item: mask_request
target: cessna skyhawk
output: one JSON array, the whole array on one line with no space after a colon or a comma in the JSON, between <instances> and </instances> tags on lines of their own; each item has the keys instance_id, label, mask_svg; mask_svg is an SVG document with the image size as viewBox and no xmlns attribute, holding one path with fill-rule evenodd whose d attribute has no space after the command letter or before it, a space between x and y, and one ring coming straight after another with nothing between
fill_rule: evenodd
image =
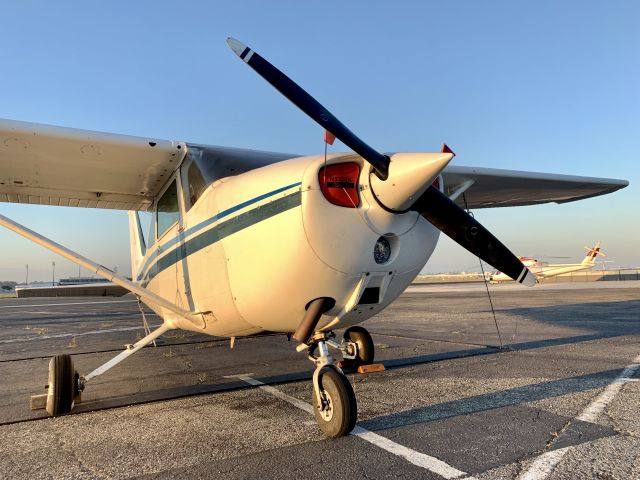
<instances>
[{"instance_id":1,"label":"cessna skyhawk","mask_svg":"<svg viewBox=\"0 0 640 480\"><path fill-rule=\"evenodd\" d=\"M352 387L330 352L337 351L351 366L374 362L373 341L366 330L356 325L380 312L402 293L430 258L441 232L519 283L533 286L535 278L520 260L463 209L567 202L609 193L627 186L627 181L455 166L448 165L455 155L445 144L440 152L382 154L371 148L300 87L254 51L230 37L227 44L250 67L326 130L326 141L338 138L354 152L326 155L300 156L100 133L12 121L0 121L0 200L8 202L129 210L132 281L0 215L1 224L135 294L164 320L161 326L105 364L85 375L75 372L70 355L56 355L50 362L46 408L51 416L71 412L75 397L95 378L169 330L177 328L232 338L268 331L291 334L315 365L312 384L314 413L322 432L333 437L349 434L356 422L356 402ZM152 212L151 233L145 242L138 212ZM340 339L332 332L347 328Z\"/></svg>"}]
</instances>

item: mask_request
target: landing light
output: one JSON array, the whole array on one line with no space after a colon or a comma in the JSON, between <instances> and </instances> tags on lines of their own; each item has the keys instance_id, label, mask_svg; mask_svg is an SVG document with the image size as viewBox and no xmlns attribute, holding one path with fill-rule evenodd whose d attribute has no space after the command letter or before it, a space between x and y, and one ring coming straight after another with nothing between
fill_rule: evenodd
<instances>
[{"instance_id":1,"label":"landing light","mask_svg":"<svg viewBox=\"0 0 640 480\"><path fill-rule=\"evenodd\" d=\"M335 205L353 208L358 207L359 203L358 186L358 179L360 172L360 168L357 163L350 162L346 163L335 164L322 168L319 172L318 177L322 193L329 202Z\"/></svg>"}]
</instances>

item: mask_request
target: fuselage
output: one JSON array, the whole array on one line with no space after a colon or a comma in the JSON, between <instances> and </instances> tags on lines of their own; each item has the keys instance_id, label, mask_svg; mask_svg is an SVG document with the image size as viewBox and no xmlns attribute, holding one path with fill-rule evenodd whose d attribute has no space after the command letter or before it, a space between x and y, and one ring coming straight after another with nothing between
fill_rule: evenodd
<instances>
[{"instance_id":1,"label":"fuselage","mask_svg":"<svg viewBox=\"0 0 640 480\"><path fill-rule=\"evenodd\" d=\"M322 297L332 298L336 304L322 316L320 329L341 328L362 322L379 312L401 294L423 267L435 248L440 232L416 212L392 213L381 207L372 194L369 182L370 168L356 155L343 154L324 157L300 157L271 164L236 175L218 179L203 187L192 203L194 190L189 174L189 156L156 201L153 228L158 239L136 253L135 240L140 230L131 222L133 278L152 291L190 311L203 312L202 328L154 305L150 305L173 326L220 336L243 336L265 331L293 332L299 324L310 301ZM357 207L348 208L330 203L320 189L319 172L325 165L355 163L359 166ZM374 248L382 236L390 250L389 258L381 263L374 256Z\"/></svg>"}]
</instances>

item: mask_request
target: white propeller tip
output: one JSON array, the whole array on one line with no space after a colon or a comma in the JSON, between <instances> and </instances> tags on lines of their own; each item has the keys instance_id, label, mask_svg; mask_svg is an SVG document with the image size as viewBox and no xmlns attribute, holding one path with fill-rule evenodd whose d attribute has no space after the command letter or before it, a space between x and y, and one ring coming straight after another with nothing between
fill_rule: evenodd
<instances>
[{"instance_id":1,"label":"white propeller tip","mask_svg":"<svg viewBox=\"0 0 640 480\"><path fill-rule=\"evenodd\" d=\"M241 56L241 55L247 47L247 46L232 37L228 37L227 42L230 48L237 54L235 55Z\"/></svg>"},{"instance_id":2,"label":"white propeller tip","mask_svg":"<svg viewBox=\"0 0 640 480\"><path fill-rule=\"evenodd\" d=\"M520 283L527 286L531 287L537 284L537 280L535 275L531 273L531 271L526 268L525 267L524 277L518 282Z\"/></svg>"}]
</instances>

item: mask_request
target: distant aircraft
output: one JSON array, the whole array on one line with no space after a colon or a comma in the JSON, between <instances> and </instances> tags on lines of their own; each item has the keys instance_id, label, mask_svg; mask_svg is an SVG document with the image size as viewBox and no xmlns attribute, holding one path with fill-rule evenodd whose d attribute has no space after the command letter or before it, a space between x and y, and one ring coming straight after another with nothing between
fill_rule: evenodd
<instances>
[{"instance_id":1,"label":"distant aircraft","mask_svg":"<svg viewBox=\"0 0 640 480\"><path fill-rule=\"evenodd\" d=\"M348 434L356 424L356 399L350 383L328 349L333 349L353 365L373 363L375 346L368 332L357 324L379 313L406 289L433 253L440 231L521 284L534 285L536 279L520 260L462 208L483 208L568 202L613 192L628 185L628 181L447 165L455 155L445 144L439 153L380 153L365 143L305 91L257 53L236 40L228 39L229 46L241 59L324 129L326 143L339 139L354 152L303 156L100 133L13 121L0 121L0 201L23 203L129 210L132 281L0 215L0 224L134 293L164 320L162 326L87 375L76 373L70 355L56 355L50 362L46 409L52 416L70 412L75 398L90 382L167 331L175 328L232 338L274 331L291 335L315 366L312 383L314 414L324 434L334 437ZM139 211L152 212L150 235L144 239ZM382 121L399 122L403 120L390 115ZM338 339L333 331L345 328L344 334Z\"/></svg>"},{"instance_id":2,"label":"distant aircraft","mask_svg":"<svg viewBox=\"0 0 640 480\"><path fill-rule=\"evenodd\" d=\"M584 247L588 252L581 263L571 264L550 264L534 258L523 257L519 257L523 264L535 275L538 280L572 272L590 269L595 265L595 260L598 255L607 256L599 250L601 243L599 240L594 247ZM490 283L497 283L511 281L512 279L505 274L500 272L496 272L490 276Z\"/></svg>"}]
</instances>

